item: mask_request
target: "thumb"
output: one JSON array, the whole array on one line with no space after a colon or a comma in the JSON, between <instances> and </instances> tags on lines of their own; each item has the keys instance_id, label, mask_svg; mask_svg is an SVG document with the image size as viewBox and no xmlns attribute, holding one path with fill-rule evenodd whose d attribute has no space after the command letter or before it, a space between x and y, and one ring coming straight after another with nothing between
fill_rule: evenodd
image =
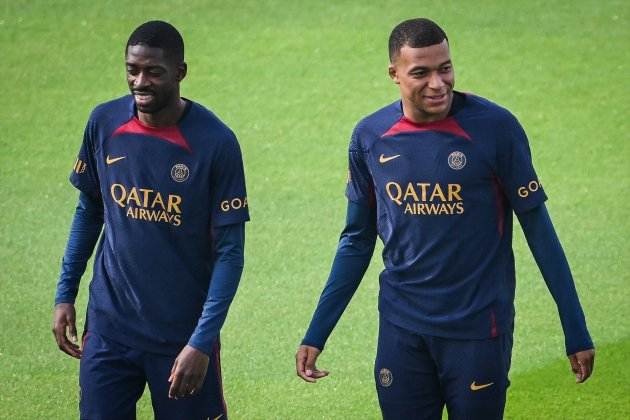
<instances>
[{"instance_id":1,"label":"thumb","mask_svg":"<svg viewBox=\"0 0 630 420\"><path fill-rule=\"evenodd\" d=\"M171 369L169 379L168 377L168 381L170 384L173 380L174 373L177 367L178 363L178 358L176 358Z\"/></svg>"},{"instance_id":2,"label":"thumb","mask_svg":"<svg viewBox=\"0 0 630 420\"><path fill-rule=\"evenodd\" d=\"M580 367L578 363L577 358L575 355L570 355L569 358L570 363L571 367L573 373L578 373L580 369Z\"/></svg>"},{"instance_id":3,"label":"thumb","mask_svg":"<svg viewBox=\"0 0 630 420\"><path fill-rule=\"evenodd\" d=\"M315 371L316 369L315 364L318 356L317 352L310 349L307 353L307 358L305 366L306 370L305 372L307 376L312 376L314 370Z\"/></svg>"},{"instance_id":4,"label":"thumb","mask_svg":"<svg viewBox=\"0 0 630 420\"><path fill-rule=\"evenodd\" d=\"M67 321L67 326L70 339L74 344L77 344L78 342L77 334L76 323L74 319L68 316Z\"/></svg>"},{"instance_id":5,"label":"thumb","mask_svg":"<svg viewBox=\"0 0 630 420\"><path fill-rule=\"evenodd\" d=\"M578 359L576 355L570 355L569 358L571 366L572 372L575 374L576 382L582 382L583 377L584 377L583 373L584 369L582 365Z\"/></svg>"}]
</instances>

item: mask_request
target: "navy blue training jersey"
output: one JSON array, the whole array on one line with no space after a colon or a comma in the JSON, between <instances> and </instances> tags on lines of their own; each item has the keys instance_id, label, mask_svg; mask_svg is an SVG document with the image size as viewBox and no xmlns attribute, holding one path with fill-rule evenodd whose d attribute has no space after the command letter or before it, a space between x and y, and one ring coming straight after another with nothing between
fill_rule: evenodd
<instances>
[{"instance_id":1,"label":"navy blue training jersey","mask_svg":"<svg viewBox=\"0 0 630 420\"><path fill-rule=\"evenodd\" d=\"M354 130L349 150L350 169L346 194L349 200L377 207L377 231L384 244L383 257L385 268L380 277L379 309L386 319L403 328L423 334L462 339L478 339L496 336L513 329L515 280L514 259L512 249L512 212L524 212L541 204L547 199L532 165L527 137L515 117L506 110L480 97L455 93L452 111L445 120L418 125L404 117L400 100L363 119Z\"/></svg>"},{"instance_id":2,"label":"navy blue training jersey","mask_svg":"<svg viewBox=\"0 0 630 420\"><path fill-rule=\"evenodd\" d=\"M179 352L188 341L199 319L207 294L213 266L213 252L211 228L247 221L249 217L241 152L233 132L214 115L199 104L187 100L186 111L176 126L155 128L143 125L136 117L133 97L126 96L98 106L92 113L85 130L83 143L70 180L74 186L91 196L102 200L104 207L104 231L97 250L90 289L87 320L88 329L132 347L152 352L170 354Z\"/></svg>"}]
</instances>

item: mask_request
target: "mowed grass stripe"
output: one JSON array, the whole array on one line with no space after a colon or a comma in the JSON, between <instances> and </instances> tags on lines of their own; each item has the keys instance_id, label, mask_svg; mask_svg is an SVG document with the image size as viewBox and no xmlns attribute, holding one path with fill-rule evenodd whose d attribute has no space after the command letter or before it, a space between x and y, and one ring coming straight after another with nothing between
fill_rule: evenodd
<instances>
[{"instance_id":1,"label":"mowed grass stripe","mask_svg":"<svg viewBox=\"0 0 630 420\"><path fill-rule=\"evenodd\" d=\"M575 384L567 359L562 359L547 365L538 367L523 374L512 375L506 410L506 419L532 419L536 418L555 419L627 419L630 415L630 370L621 367L627 363L627 357L630 352L630 339L626 338L623 342L603 344L597 348L596 365L592 378L582 384Z\"/></svg>"}]
</instances>

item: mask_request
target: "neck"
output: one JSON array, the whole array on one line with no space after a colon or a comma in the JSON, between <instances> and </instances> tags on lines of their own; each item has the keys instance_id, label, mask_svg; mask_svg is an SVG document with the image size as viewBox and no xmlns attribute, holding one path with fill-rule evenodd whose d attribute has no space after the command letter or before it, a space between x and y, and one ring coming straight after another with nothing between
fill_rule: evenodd
<instances>
[{"instance_id":1,"label":"neck","mask_svg":"<svg viewBox=\"0 0 630 420\"><path fill-rule=\"evenodd\" d=\"M436 113L428 113L421 110L417 108L414 104L402 99L403 114L405 118L415 123L422 124L434 122L439 121L444 119L448 116L452 106L452 96L449 105L444 112L438 114Z\"/></svg>"},{"instance_id":2,"label":"neck","mask_svg":"<svg viewBox=\"0 0 630 420\"><path fill-rule=\"evenodd\" d=\"M140 122L148 126L154 127L175 126L183 114L186 107L186 102L179 96L176 101L169 105L154 113L144 113L140 111L137 112Z\"/></svg>"}]
</instances>

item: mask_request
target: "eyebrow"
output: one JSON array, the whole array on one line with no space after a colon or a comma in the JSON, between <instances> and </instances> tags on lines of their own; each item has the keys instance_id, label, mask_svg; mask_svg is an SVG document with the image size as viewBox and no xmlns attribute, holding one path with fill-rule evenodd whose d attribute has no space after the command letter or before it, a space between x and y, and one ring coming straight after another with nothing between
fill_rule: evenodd
<instances>
[{"instance_id":1,"label":"eyebrow","mask_svg":"<svg viewBox=\"0 0 630 420\"><path fill-rule=\"evenodd\" d=\"M427 66L416 66L409 70L410 73L419 70L430 70L431 68ZM439 68L444 66L448 64L452 64L452 60L449 59L438 65L434 68Z\"/></svg>"},{"instance_id":2,"label":"eyebrow","mask_svg":"<svg viewBox=\"0 0 630 420\"><path fill-rule=\"evenodd\" d=\"M159 65L153 65L143 66L135 63L127 62L125 63L127 67L142 67L150 69L166 69L166 67Z\"/></svg>"}]
</instances>

